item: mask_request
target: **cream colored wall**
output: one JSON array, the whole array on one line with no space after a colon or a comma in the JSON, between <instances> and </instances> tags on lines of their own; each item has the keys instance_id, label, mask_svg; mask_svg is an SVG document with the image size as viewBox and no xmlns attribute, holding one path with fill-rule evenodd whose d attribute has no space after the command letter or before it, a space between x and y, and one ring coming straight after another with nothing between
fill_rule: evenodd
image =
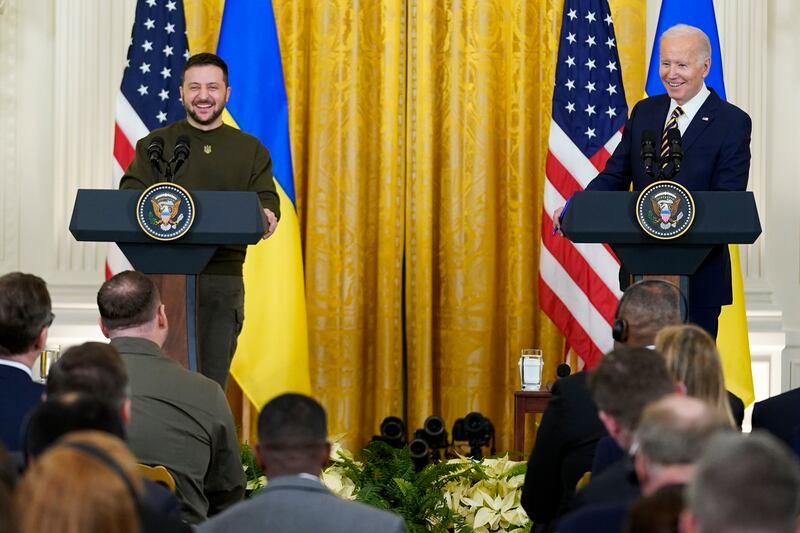
<instances>
[{"instance_id":1,"label":"cream colored wall","mask_svg":"<svg viewBox=\"0 0 800 533\"><path fill-rule=\"evenodd\" d=\"M36 273L47 280L53 297L57 319L51 332L51 341L67 345L86 338L100 338L93 298L102 278L105 245L74 242L67 229L77 188L107 187L111 180L114 106L128 44L136 0L5 0L0 11L0 208L0 272L19 270Z\"/></svg>"},{"instance_id":2,"label":"cream colored wall","mask_svg":"<svg viewBox=\"0 0 800 533\"><path fill-rule=\"evenodd\" d=\"M783 313L783 327L786 333L787 346L784 352L783 371L784 386L800 387L800 211L797 207L800 197L800 185L797 161L800 157L800 136L797 131L800 120L800 99L797 94L800 83L800 37L794 24L800 14L800 3L793 0L770 0L768 12L768 37L766 58L767 70L767 106L765 117L767 123L766 170L769 177L764 192L767 213L767 253L765 259L766 278L774 291L774 299Z\"/></svg>"},{"instance_id":3,"label":"cream colored wall","mask_svg":"<svg viewBox=\"0 0 800 533\"><path fill-rule=\"evenodd\" d=\"M101 335L95 323L94 295L101 279L105 245L75 243L66 230L77 187L106 187L111 180L114 104L128 42L136 0L3 0L0 9L0 272L19 270L37 273L49 281L58 317L53 330L53 340L66 344ZM800 198L794 166L795 154L800 153L795 125L800 124L800 103L794 94L800 85L800 39L792 25L800 13L800 4L792 0L719 0L715 2L722 43L724 68L729 99L750 113L754 121L750 186L757 198L765 232L755 245L743 249L749 319L758 397L800 384L800 224L794 203ZM661 1L648 0L648 29L651 43Z\"/></svg>"}]
</instances>

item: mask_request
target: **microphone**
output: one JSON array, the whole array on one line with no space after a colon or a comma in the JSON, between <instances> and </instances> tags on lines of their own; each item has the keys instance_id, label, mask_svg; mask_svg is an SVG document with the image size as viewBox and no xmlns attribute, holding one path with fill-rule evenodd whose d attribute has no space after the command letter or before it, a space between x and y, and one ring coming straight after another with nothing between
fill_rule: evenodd
<instances>
[{"instance_id":1,"label":"microphone","mask_svg":"<svg viewBox=\"0 0 800 533\"><path fill-rule=\"evenodd\" d=\"M189 156L190 152L190 141L187 135L181 135L177 137L175 146L173 152L173 156L171 161L174 165L173 170L173 174L177 172Z\"/></svg>"},{"instance_id":2,"label":"microphone","mask_svg":"<svg viewBox=\"0 0 800 533\"><path fill-rule=\"evenodd\" d=\"M670 177L673 177L679 173L683 154L681 143L681 136L679 130L676 128L672 128L667 131L667 138L669 150L669 157L673 164L673 166Z\"/></svg>"},{"instance_id":3,"label":"microphone","mask_svg":"<svg viewBox=\"0 0 800 533\"><path fill-rule=\"evenodd\" d=\"M558 365L556 372L557 378L563 378L569 376L571 373L571 369L568 363L563 363Z\"/></svg>"},{"instance_id":4,"label":"microphone","mask_svg":"<svg viewBox=\"0 0 800 533\"><path fill-rule=\"evenodd\" d=\"M656 157L656 134L654 130L645 130L642 132L641 149L641 155L644 165L646 175L652 179L653 177L653 168Z\"/></svg>"},{"instance_id":5,"label":"microphone","mask_svg":"<svg viewBox=\"0 0 800 533\"><path fill-rule=\"evenodd\" d=\"M162 172L161 167L162 157L164 146L164 139L159 136L155 136L151 141L147 148L147 153L150 163L156 171L159 178Z\"/></svg>"}]
</instances>

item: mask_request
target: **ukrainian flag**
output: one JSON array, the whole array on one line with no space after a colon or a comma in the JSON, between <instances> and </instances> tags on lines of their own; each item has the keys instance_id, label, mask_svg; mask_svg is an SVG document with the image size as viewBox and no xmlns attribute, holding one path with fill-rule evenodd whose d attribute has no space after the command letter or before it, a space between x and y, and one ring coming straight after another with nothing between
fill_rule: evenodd
<instances>
[{"instance_id":1,"label":"ukrainian flag","mask_svg":"<svg viewBox=\"0 0 800 533\"><path fill-rule=\"evenodd\" d=\"M754 401L754 396L745 303L739 251L738 245L729 245L730 251L733 286L733 304L723 307L719 322L718 343L727 389L742 399L746 406ZM722 99L726 99L720 46L714 9L712 0L663 0L661 7L646 83L646 94L651 95L664 93L665 90L659 76L660 38L664 31L677 24L683 23L700 28L707 34L710 40L712 52L710 71L706 79L706 84L714 89Z\"/></svg>"},{"instance_id":2,"label":"ukrainian flag","mask_svg":"<svg viewBox=\"0 0 800 533\"><path fill-rule=\"evenodd\" d=\"M275 20L270 0L227 0L224 5L217 52L228 64L231 95L225 118L226 122L259 138L271 153L276 184L281 201L281 218L277 230L269 239L249 248L244 266L245 300L245 321L231 369L231 373L249 400L259 409L274 396L289 391L310 393L307 328L302 253L296 203L288 124L288 105Z\"/></svg>"}]
</instances>

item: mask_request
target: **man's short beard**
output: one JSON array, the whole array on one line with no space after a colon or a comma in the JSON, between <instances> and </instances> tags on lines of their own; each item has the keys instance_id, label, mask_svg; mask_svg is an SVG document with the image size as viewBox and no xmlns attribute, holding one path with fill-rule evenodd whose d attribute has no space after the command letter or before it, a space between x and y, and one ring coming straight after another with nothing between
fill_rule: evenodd
<instances>
[{"instance_id":1,"label":"man's short beard","mask_svg":"<svg viewBox=\"0 0 800 533\"><path fill-rule=\"evenodd\" d=\"M201 119L191 108L191 106L184 106L187 113L193 120L199 124L204 125L209 125L215 122L221 115L225 108L224 104L219 110L215 112L207 119Z\"/></svg>"}]
</instances>

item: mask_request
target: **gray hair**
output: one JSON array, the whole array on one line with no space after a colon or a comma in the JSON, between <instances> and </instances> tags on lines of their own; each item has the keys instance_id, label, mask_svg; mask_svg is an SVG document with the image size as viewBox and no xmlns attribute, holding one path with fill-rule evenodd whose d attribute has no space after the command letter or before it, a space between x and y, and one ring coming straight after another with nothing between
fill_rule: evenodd
<instances>
[{"instance_id":1,"label":"gray hair","mask_svg":"<svg viewBox=\"0 0 800 533\"><path fill-rule=\"evenodd\" d=\"M678 24L671 27L664 32L661 37L661 43L666 39L680 37L694 37L698 39L700 43L700 60L704 61L711 58L711 47L710 40L706 33L696 27L685 24Z\"/></svg>"},{"instance_id":2,"label":"gray hair","mask_svg":"<svg viewBox=\"0 0 800 533\"><path fill-rule=\"evenodd\" d=\"M697 461L710 441L718 432L731 428L730 424L712 407L699 399L674 394L663 398L645 408L635 438L639 450L648 462L661 465L677 465L692 464Z\"/></svg>"},{"instance_id":3,"label":"gray hair","mask_svg":"<svg viewBox=\"0 0 800 533\"><path fill-rule=\"evenodd\" d=\"M800 511L800 469L797 458L785 445L769 434L757 431L748 436L735 433L720 434L714 438L697 464L695 474L687 489L687 505L704 533L724 532L729 533L757 532L766 533L794 533Z\"/></svg>"}]
</instances>

